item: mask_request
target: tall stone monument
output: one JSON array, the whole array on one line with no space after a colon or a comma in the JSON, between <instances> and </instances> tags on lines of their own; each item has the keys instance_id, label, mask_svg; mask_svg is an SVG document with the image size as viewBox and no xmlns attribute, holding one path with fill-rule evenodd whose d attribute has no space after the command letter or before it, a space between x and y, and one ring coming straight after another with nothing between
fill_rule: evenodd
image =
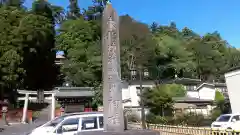
<instances>
[{"instance_id":1,"label":"tall stone monument","mask_svg":"<svg viewBox=\"0 0 240 135\"><path fill-rule=\"evenodd\" d=\"M106 131L115 132L120 132L124 131L124 118L123 114L122 97L121 77L120 60L120 56L119 33L119 18L116 12L113 8L111 4L112 3L107 3L107 4L104 10L102 20L102 46L103 78L103 95L104 117L104 128Z\"/></svg>"}]
</instances>

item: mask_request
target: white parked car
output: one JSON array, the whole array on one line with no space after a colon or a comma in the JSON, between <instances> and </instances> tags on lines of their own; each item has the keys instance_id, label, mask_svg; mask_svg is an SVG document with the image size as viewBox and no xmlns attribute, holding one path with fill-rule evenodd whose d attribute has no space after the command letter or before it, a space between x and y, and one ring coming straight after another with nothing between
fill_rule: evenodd
<instances>
[{"instance_id":1,"label":"white parked car","mask_svg":"<svg viewBox=\"0 0 240 135\"><path fill-rule=\"evenodd\" d=\"M240 114L225 114L220 116L215 120L217 121L215 121L211 124L211 128L213 129L220 130L232 129L233 130L240 130Z\"/></svg>"},{"instance_id":2,"label":"white parked car","mask_svg":"<svg viewBox=\"0 0 240 135\"><path fill-rule=\"evenodd\" d=\"M32 131L29 135L74 135L80 132L95 131L103 131L103 113L97 112L84 112L82 113L69 114L62 116L61 116L38 127Z\"/></svg>"}]
</instances>

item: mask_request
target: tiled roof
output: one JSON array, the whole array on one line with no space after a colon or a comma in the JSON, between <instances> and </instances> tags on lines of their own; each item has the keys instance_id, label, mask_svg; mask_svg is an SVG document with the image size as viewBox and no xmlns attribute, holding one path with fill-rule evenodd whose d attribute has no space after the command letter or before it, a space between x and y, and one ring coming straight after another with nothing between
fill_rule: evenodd
<instances>
[{"instance_id":1,"label":"tiled roof","mask_svg":"<svg viewBox=\"0 0 240 135\"><path fill-rule=\"evenodd\" d=\"M208 100L196 98L188 97L174 97L173 100L175 100L177 102L212 102L212 100Z\"/></svg>"},{"instance_id":2,"label":"tiled roof","mask_svg":"<svg viewBox=\"0 0 240 135\"><path fill-rule=\"evenodd\" d=\"M215 87L213 88L218 87L226 87L226 84L224 83L203 83L197 87L196 90L197 91L201 89L202 87L206 86Z\"/></svg>"},{"instance_id":3,"label":"tiled roof","mask_svg":"<svg viewBox=\"0 0 240 135\"><path fill-rule=\"evenodd\" d=\"M55 96L58 97L93 97L94 96L94 92L92 91L60 91L56 92Z\"/></svg>"}]
</instances>

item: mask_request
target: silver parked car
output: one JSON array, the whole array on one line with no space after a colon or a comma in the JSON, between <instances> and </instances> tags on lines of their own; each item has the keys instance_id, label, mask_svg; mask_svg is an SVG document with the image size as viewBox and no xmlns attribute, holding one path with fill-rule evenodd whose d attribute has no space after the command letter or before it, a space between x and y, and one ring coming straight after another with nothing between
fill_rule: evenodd
<instances>
[{"instance_id":1,"label":"silver parked car","mask_svg":"<svg viewBox=\"0 0 240 135\"><path fill-rule=\"evenodd\" d=\"M72 135L76 135L83 132L95 131L103 131L103 113L99 112L82 112L84 113L73 114L75 115L68 114L64 116L59 117L54 120L47 123L33 130L30 134L31 135Z\"/></svg>"}]
</instances>

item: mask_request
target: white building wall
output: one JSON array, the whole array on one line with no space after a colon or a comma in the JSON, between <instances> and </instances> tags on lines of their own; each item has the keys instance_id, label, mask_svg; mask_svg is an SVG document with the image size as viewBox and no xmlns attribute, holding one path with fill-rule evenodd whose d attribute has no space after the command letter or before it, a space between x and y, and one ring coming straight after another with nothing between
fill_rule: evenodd
<instances>
[{"instance_id":1,"label":"white building wall","mask_svg":"<svg viewBox=\"0 0 240 135\"><path fill-rule=\"evenodd\" d=\"M139 108L133 108L135 107L139 107L139 105L140 99L138 95L138 91L137 87L140 87L139 85L129 85L128 88L123 88L122 91L122 99L125 100L130 99L130 101L128 102L123 103L123 107L128 106L129 108L129 106L134 107L130 110L134 111L132 113L136 114L140 119L141 115L141 109ZM145 88L151 88L155 85L143 85L142 87ZM147 111L149 110L145 109L145 113L149 112Z\"/></svg>"},{"instance_id":2,"label":"white building wall","mask_svg":"<svg viewBox=\"0 0 240 135\"><path fill-rule=\"evenodd\" d=\"M138 95L138 91L137 87L140 87L139 85L129 85L128 88L123 88L122 91L122 99L124 100L129 99L132 101L124 103L123 106L132 106L134 107L139 106L140 99ZM150 88L154 86L152 85L143 85L142 87L145 88Z\"/></svg>"},{"instance_id":3,"label":"white building wall","mask_svg":"<svg viewBox=\"0 0 240 135\"><path fill-rule=\"evenodd\" d=\"M215 88L205 87L203 87L199 89L199 98L201 99L210 100L214 100L215 98Z\"/></svg>"},{"instance_id":4,"label":"white building wall","mask_svg":"<svg viewBox=\"0 0 240 135\"><path fill-rule=\"evenodd\" d=\"M189 97L194 98L199 98L199 92L197 91L187 91L186 95Z\"/></svg>"},{"instance_id":5,"label":"white building wall","mask_svg":"<svg viewBox=\"0 0 240 135\"><path fill-rule=\"evenodd\" d=\"M240 70L238 69L239 70L232 71L225 74L225 78L228 91L228 93L230 101L232 112L233 113L240 113L240 108L239 104L240 100L239 94L240 96Z\"/></svg>"},{"instance_id":6,"label":"white building wall","mask_svg":"<svg viewBox=\"0 0 240 135\"><path fill-rule=\"evenodd\" d=\"M131 96L129 88L123 88L122 91L122 100L126 100L131 99ZM131 106L131 102L125 102L124 101L123 106Z\"/></svg>"}]
</instances>

